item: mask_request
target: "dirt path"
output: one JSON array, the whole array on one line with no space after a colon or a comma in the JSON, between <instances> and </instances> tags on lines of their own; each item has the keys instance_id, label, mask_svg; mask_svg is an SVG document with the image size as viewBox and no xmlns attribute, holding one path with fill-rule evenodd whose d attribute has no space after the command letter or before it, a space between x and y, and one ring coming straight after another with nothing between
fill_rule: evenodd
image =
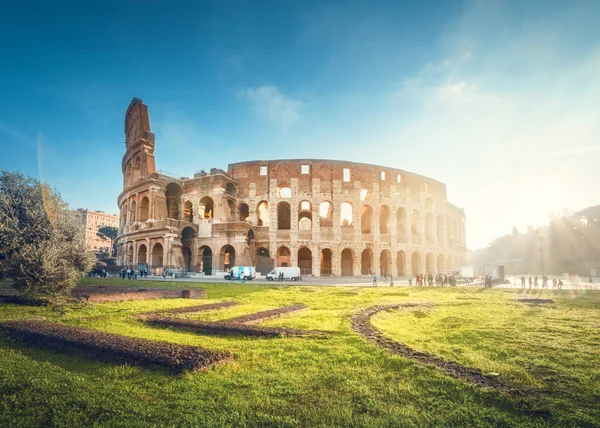
<instances>
[{"instance_id":1,"label":"dirt path","mask_svg":"<svg viewBox=\"0 0 600 428\"><path fill-rule=\"evenodd\" d=\"M370 321L371 317L380 312L395 309L418 309L429 308L434 306L428 303L416 303L405 303L385 305L379 305L360 310L355 313L352 318L351 324L354 331L362 335L369 341L375 344L379 347L398 355L413 359L428 366L432 366L450 376L464 380L486 388L493 388L499 391L509 393L512 395L521 395L504 383L497 377L487 375L477 369L465 367L458 363L446 360L438 356L415 350L404 344L396 342L388 338L384 337L382 333L372 325Z\"/></svg>"}]
</instances>

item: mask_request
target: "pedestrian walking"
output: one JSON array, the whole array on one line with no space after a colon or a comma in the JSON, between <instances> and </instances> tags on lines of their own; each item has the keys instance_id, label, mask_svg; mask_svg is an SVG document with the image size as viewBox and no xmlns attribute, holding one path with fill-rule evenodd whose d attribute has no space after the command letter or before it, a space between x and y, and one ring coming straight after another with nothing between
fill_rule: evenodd
<instances>
[{"instance_id":1,"label":"pedestrian walking","mask_svg":"<svg viewBox=\"0 0 600 428\"><path fill-rule=\"evenodd\" d=\"M377 284L377 277L376 273L373 273L373 286L375 286L376 288Z\"/></svg>"}]
</instances>

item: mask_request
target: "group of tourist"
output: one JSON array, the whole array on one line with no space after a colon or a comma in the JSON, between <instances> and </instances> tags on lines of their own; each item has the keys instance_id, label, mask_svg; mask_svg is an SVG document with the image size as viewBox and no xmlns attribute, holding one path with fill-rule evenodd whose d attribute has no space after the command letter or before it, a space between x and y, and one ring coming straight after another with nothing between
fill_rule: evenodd
<instances>
[{"instance_id":1,"label":"group of tourist","mask_svg":"<svg viewBox=\"0 0 600 428\"><path fill-rule=\"evenodd\" d=\"M147 270L143 269L138 272L137 270L128 268L128 269L123 268L120 272L120 277L123 279L136 280L138 277L143 278L147 278L148 274Z\"/></svg>"},{"instance_id":2,"label":"group of tourist","mask_svg":"<svg viewBox=\"0 0 600 428\"><path fill-rule=\"evenodd\" d=\"M416 286L434 286L434 284L437 286L456 286L456 278L452 275L438 274L434 275L430 273L428 274L416 274L415 279ZM412 277L408 277L409 286L412 286Z\"/></svg>"},{"instance_id":3,"label":"group of tourist","mask_svg":"<svg viewBox=\"0 0 600 428\"><path fill-rule=\"evenodd\" d=\"M525 276L521 276L521 288L527 288L526 285L528 281L529 289L535 288L539 288L540 285L538 276L536 275L535 277L529 276L528 280L526 280ZM551 282L552 282L552 289L561 289L564 285L561 279L553 278ZM542 275L541 280L542 278L541 288L548 288L549 281L547 275Z\"/></svg>"}]
</instances>

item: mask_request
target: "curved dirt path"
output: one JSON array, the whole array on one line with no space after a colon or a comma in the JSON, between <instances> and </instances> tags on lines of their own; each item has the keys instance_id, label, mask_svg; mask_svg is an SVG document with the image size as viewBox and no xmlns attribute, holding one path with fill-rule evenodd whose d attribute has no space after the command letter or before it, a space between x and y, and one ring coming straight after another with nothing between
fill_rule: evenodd
<instances>
[{"instance_id":1,"label":"curved dirt path","mask_svg":"<svg viewBox=\"0 0 600 428\"><path fill-rule=\"evenodd\" d=\"M404 303L372 306L358 311L352 316L351 323L352 329L356 332L364 336L368 341L373 343L379 347L398 355L413 359L428 366L432 366L450 376L464 380L483 387L493 388L499 391L509 393L512 395L521 395L500 380L498 377L486 375L480 370L473 368L466 367L458 363L446 360L438 356L423 352L417 351L406 345L392 340L386 337L377 329L370 322L371 317L380 312L395 309L412 309L429 308L434 305L427 303L410 302Z\"/></svg>"}]
</instances>

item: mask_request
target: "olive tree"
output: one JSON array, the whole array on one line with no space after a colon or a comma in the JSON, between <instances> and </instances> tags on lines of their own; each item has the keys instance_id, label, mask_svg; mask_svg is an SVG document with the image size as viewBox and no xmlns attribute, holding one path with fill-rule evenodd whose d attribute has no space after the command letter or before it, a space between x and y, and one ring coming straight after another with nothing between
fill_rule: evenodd
<instances>
[{"instance_id":1,"label":"olive tree","mask_svg":"<svg viewBox=\"0 0 600 428\"><path fill-rule=\"evenodd\" d=\"M80 215L70 209L57 192L44 183L16 172L3 171L0 175L0 270L2 277L11 279L14 287L28 295L68 293L76 284L78 279L92 267L95 256L85 248L85 236Z\"/></svg>"}]
</instances>

